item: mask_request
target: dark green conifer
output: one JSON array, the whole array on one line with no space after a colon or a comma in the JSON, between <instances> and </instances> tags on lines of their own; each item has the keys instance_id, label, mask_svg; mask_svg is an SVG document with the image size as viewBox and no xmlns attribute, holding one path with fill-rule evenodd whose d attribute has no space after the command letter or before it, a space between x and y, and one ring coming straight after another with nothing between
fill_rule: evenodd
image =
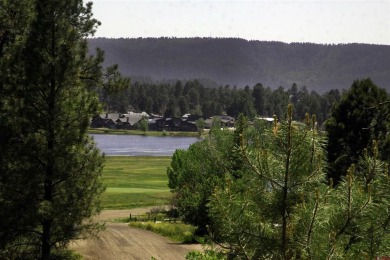
<instances>
[{"instance_id":1,"label":"dark green conifer","mask_svg":"<svg viewBox=\"0 0 390 260\"><path fill-rule=\"evenodd\" d=\"M327 145L328 158L330 165L330 169L328 177L333 179L336 185L341 177L346 174L347 170L351 164L356 164L366 148L370 146L373 140L380 140L379 146L381 149L389 146L387 136L389 127L387 118L390 112L388 102L378 107L377 105L389 100L388 94L385 90L378 87L369 79L355 80L350 89L342 95L341 100L334 105L331 110L330 116L325 125L329 141ZM388 160L389 158L388 153L381 153L380 158Z\"/></svg>"},{"instance_id":2,"label":"dark green conifer","mask_svg":"<svg viewBox=\"0 0 390 260\"><path fill-rule=\"evenodd\" d=\"M100 226L92 222L91 217L99 211L99 196L104 189L100 178L103 162L103 158L87 133L91 118L99 112L100 106L97 95L89 90L103 85L104 79L100 64L103 60L102 52L95 58L87 56L87 46L86 37L93 34L99 22L92 18L91 3L84 5L82 0L55 0L7 1L0 1L0 14L2 18L14 15L19 23L11 23L13 19L5 20L5 29L0 30L1 51L0 62L2 72L0 76L0 122L2 131L7 131L7 138L1 140L0 193L0 258L49 259L58 254L67 247L68 243L72 240L98 231Z\"/></svg>"}]
</instances>

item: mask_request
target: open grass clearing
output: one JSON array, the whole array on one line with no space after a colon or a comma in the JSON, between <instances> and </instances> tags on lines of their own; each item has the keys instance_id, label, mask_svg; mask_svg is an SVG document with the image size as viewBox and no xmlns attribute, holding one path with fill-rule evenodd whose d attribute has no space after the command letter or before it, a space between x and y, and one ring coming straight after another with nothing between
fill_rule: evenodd
<instances>
[{"instance_id":1,"label":"open grass clearing","mask_svg":"<svg viewBox=\"0 0 390 260\"><path fill-rule=\"evenodd\" d=\"M125 156L121 157L113 156L107 156L105 166L103 172L103 181L106 186L106 190L102 196L102 209L125 209L146 207L151 206L166 205L172 196L167 185L168 179L166 171L171 161L171 157L141 157Z\"/></svg>"},{"instance_id":2,"label":"open grass clearing","mask_svg":"<svg viewBox=\"0 0 390 260\"><path fill-rule=\"evenodd\" d=\"M163 193L166 192L166 189L162 190L153 189L141 188L109 188L105 190L107 191L106 192L111 194L120 193L118 194L133 193L143 193L141 194L149 193L156 194L154 193L159 192Z\"/></svg>"}]
</instances>

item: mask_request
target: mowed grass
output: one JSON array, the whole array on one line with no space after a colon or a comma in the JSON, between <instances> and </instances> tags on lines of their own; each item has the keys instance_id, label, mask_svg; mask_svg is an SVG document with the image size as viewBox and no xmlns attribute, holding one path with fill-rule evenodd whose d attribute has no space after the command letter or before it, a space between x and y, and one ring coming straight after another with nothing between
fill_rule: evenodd
<instances>
[{"instance_id":1,"label":"mowed grass","mask_svg":"<svg viewBox=\"0 0 390 260\"><path fill-rule=\"evenodd\" d=\"M106 186L106 190L102 196L102 209L125 209L152 206L166 205L172 196L168 187L168 179L166 171L171 161L171 157L139 157L127 156L123 157L111 156L107 156L105 166L103 170L103 181Z\"/></svg>"}]
</instances>

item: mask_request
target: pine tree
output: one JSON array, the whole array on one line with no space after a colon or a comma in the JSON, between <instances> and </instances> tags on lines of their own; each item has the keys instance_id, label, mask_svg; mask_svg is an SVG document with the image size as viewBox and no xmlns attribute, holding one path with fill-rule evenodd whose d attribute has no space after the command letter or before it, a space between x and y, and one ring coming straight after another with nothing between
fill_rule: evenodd
<instances>
[{"instance_id":1,"label":"pine tree","mask_svg":"<svg viewBox=\"0 0 390 260\"><path fill-rule=\"evenodd\" d=\"M243 168L242 177L238 179L231 178L231 174L225 174L225 184L215 189L208 206L211 219L211 234L214 242L220 245L219 250L233 259L371 259L388 255L390 251L388 230L390 222L390 197L388 192L390 183L387 163L381 161L378 142L374 140L371 150L365 150L357 163L350 166L345 178L342 178L335 188L331 180L329 185L325 185L326 164L324 138L316 131L315 116L311 121L307 115L305 124L292 121L292 111L290 105L286 122L276 123L272 128L256 125L252 131L243 132L241 149L243 161L249 168Z\"/></svg>"},{"instance_id":2,"label":"pine tree","mask_svg":"<svg viewBox=\"0 0 390 260\"><path fill-rule=\"evenodd\" d=\"M334 183L337 184L341 177L346 174L347 170L352 163L356 164L366 148L371 145L372 140L381 140L380 147L389 146L389 140L385 141L388 130L388 120L387 115L390 113L388 104L375 107L378 104L389 101L389 96L386 90L379 88L369 79L355 80L349 90L343 94L341 100L334 105L330 112L330 116L325 125L329 141L327 145L328 159L331 167L329 172L328 177L333 179ZM389 160L389 157L386 152L380 154L381 159Z\"/></svg>"},{"instance_id":3,"label":"pine tree","mask_svg":"<svg viewBox=\"0 0 390 260\"><path fill-rule=\"evenodd\" d=\"M379 159L378 143L374 141L370 149L364 151L364 155L360 159L356 165L352 164L348 170L347 174L336 188L330 190L323 199L327 201L320 213L321 219L318 221L324 225L318 225L317 230L317 237L322 243L317 243L315 258L328 259L346 259L361 258L374 259L381 256L387 256L390 252L388 231L390 216L389 212L390 204L390 197L388 193L390 186L390 181L388 171L388 165Z\"/></svg>"},{"instance_id":4,"label":"pine tree","mask_svg":"<svg viewBox=\"0 0 390 260\"><path fill-rule=\"evenodd\" d=\"M25 216L26 208L19 208L20 204L15 202L15 200L26 200L30 195L18 191L23 188L15 189L14 187L12 171L15 166L16 151L21 129L16 128L17 122L14 115L14 104L10 100L10 96L13 94L17 72L21 70L20 66L15 65L11 66L12 62L16 60L18 56L17 50L25 43L29 27L34 16L34 13L30 11L33 6L33 1L8 1L2 0L0 3L0 89L0 154L0 257L8 242L16 239L20 234L18 227L29 225L28 219ZM10 194L9 189L10 187L18 192L14 194Z\"/></svg>"},{"instance_id":5,"label":"pine tree","mask_svg":"<svg viewBox=\"0 0 390 260\"><path fill-rule=\"evenodd\" d=\"M110 98L114 97L114 95L123 92L129 88L130 84L130 80L127 78L122 77L118 70L118 66L116 64L105 69L104 73L103 74L103 80L101 83L101 87L100 87L102 99L105 102L106 106L106 113L110 113L110 108L109 106L110 102Z\"/></svg>"},{"instance_id":6,"label":"pine tree","mask_svg":"<svg viewBox=\"0 0 390 260\"><path fill-rule=\"evenodd\" d=\"M205 122L203 118L198 119L195 123L195 124L197 128L198 136L201 137L204 130L205 124Z\"/></svg>"},{"instance_id":7,"label":"pine tree","mask_svg":"<svg viewBox=\"0 0 390 260\"><path fill-rule=\"evenodd\" d=\"M2 142L2 163L0 181L0 256L7 258L34 258L48 259L66 247L70 240L99 231L99 226L91 221L91 217L99 211L99 195L103 190L100 176L103 162L103 158L86 132L89 125L90 118L96 114L100 108L97 95L89 91L95 85L99 85L102 81L100 68L101 56L96 58L87 57L87 46L86 37L94 32L98 22L92 18L91 3L84 6L81 0L42 0L29 2L31 14L19 6L16 10L26 17L32 17L25 30L15 36L16 40L11 48L6 50L1 58L1 66L8 69L0 76L3 92L8 95L2 95L1 119L8 118L0 123L12 130L7 143ZM11 1L2 1L2 5L9 6Z\"/></svg>"},{"instance_id":8,"label":"pine tree","mask_svg":"<svg viewBox=\"0 0 390 260\"><path fill-rule=\"evenodd\" d=\"M242 174L242 178L234 179L227 175L225 188L216 190L209 206L214 226L213 235L216 241L226 248L230 254L243 259L283 259L300 258L306 252L302 249L311 245L311 235L312 229L310 223L317 216L313 212L309 214L300 214L302 208L308 208L315 209L317 204L316 195L316 190L321 188L321 183L324 179L324 152L321 146L322 140L315 128L315 116L311 121L307 115L306 124L297 123L292 120L292 107L290 104L285 122L279 123L276 120L272 129L263 125L262 129L255 129L251 135L243 134L243 139L240 150L246 169Z\"/></svg>"}]
</instances>

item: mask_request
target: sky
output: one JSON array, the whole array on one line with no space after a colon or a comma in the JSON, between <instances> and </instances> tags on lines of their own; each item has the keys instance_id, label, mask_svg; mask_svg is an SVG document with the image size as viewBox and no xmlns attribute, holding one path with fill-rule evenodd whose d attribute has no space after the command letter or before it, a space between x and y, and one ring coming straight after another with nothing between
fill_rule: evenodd
<instances>
[{"instance_id":1,"label":"sky","mask_svg":"<svg viewBox=\"0 0 390 260\"><path fill-rule=\"evenodd\" d=\"M292 42L306 42L326 44L353 43L362 43L390 45L390 0L228 0L123 0L92 0L94 17L102 23L94 37L124 38L153 37L228 37L241 38L249 40Z\"/></svg>"}]
</instances>

